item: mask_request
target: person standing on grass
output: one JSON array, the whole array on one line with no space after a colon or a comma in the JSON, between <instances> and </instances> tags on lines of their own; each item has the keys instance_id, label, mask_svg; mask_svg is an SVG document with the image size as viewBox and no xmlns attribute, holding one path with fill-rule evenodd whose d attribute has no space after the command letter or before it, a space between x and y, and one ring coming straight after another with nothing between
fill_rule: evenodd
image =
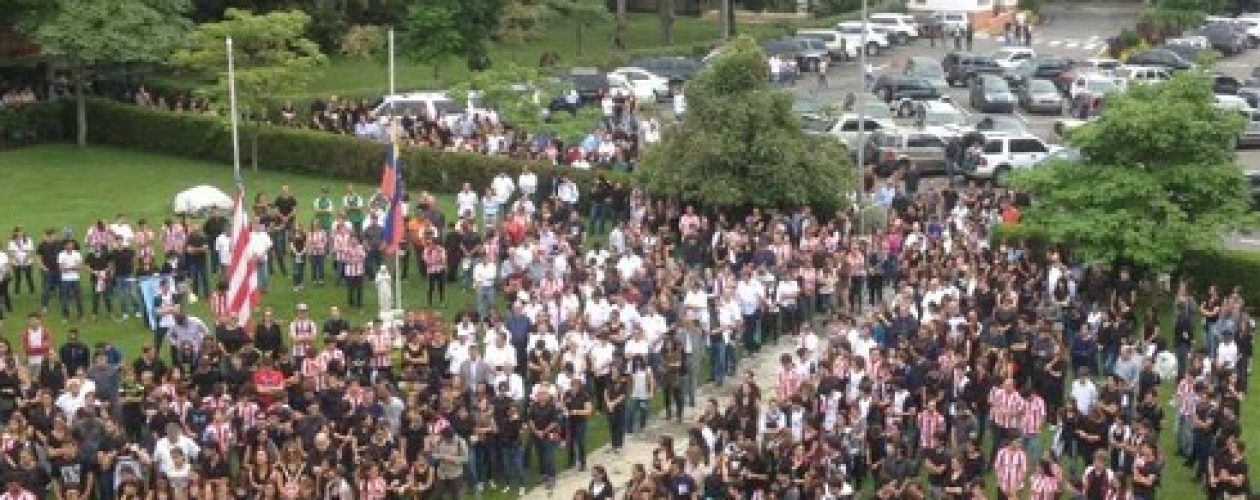
<instances>
[{"instance_id":1,"label":"person standing on grass","mask_svg":"<svg viewBox=\"0 0 1260 500\"><path fill-rule=\"evenodd\" d=\"M207 218L201 228L206 240L212 247L208 255L210 262L207 268L209 274L218 273L227 263L218 252L212 251L217 249L217 242L220 236L227 234L230 228L226 217L216 208L212 207ZM129 226L125 226L128 231L130 230ZM114 232L113 225L110 232ZM125 220L120 214L120 219Z\"/></svg>"},{"instance_id":2,"label":"person standing on grass","mask_svg":"<svg viewBox=\"0 0 1260 500\"><path fill-rule=\"evenodd\" d=\"M61 294L62 310L64 319L68 321L70 317L70 306L72 302L77 312L77 320L82 320L84 315L81 284L81 271L84 264L84 259L78 248L78 243L73 240L66 240L63 245L62 250L57 257L57 267L60 277L60 283L59 287Z\"/></svg>"},{"instance_id":3,"label":"person standing on grass","mask_svg":"<svg viewBox=\"0 0 1260 500\"><path fill-rule=\"evenodd\" d=\"M57 262L63 247L62 242L56 238L54 229L49 228L45 230L42 240L37 249L38 257L37 263L41 271L43 279L43 288L40 301L42 311L46 311L52 297L56 295L58 299L62 299L60 291L61 277Z\"/></svg>"},{"instance_id":4,"label":"person standing on grass","mask_svg":"<svg viewBox=\"0 0 1260 500\"><path fill-rule=\"evenodd\" d=\"M264 294L268 292L271 270L269 264L269 257L273 242L268 232L264 221L257 219L254 223L253 230L250 237L250 251L245 253L255 260L258 286L259 293Z\"/></svg>"},{"instance_id":5,"label":"person standing on grass","mask_svg":"<svg viewBox=\"0 0 1260 500\"><path fill-rule=\"evenodd\" d=\"M309 258L309 263L311 280L317 288L325 285L326 260L329 249L329 234L326 228L313 220L310 224L310 230L306 234L306 254Z\"/></svg>"},{"instance_id":6,"label":"person standing on grass","mask_svg":"<svg viewBox=\"0 0 1260 500\"><path fill-rule=\"evenodd\" d=\"M210 294L209 271L211 249L209 240L199 227L193 226L185 242L184 251L184 259L185 267L192 280L190 289L195 296L206 297Z\"/></svg>"},{"instance_id":7,"label":"person standing on grass","mask_svg":"<svg viewBox=\"0 0 1260 500\"><path fill-rule=\"evenodd\" d=\"M365 203L362 197L357 193L352 185L347 185L345 194L342 201L342 208L353 227L355 234L361 231L365 217Z\"/></svg>"},{"instance_id":8,"label":"person standing on grass","mask_svg":"<svg viewBox=\"0 0 1260 500\"><path fill-rule=\"evenodd\" d=\"M98 320L100 312L100 304L104 303L107 317L113 314L112 288L113 278L112 258L103 247L92 247L86 260L90 278L90 284L92 288L92 310L93 320Z\"/></svg>"},{"instance_id":9,"label":"person standing on grass","mask_svg":"<svg viewBox=\"0 0 1260 500\"><path fill-rule=\"evenodd\" d=\"M20 225L14 228L12 236L7 245L7 252L12 270L13 295L19 294L24 276L27 284L28 293L33 295L35 291L32 268L34 263L35 253L35 245L33 241Z\"/></svg>"},{"instance_id":10,"label":"person standing on grass","mask_svg":"<svg viewBox=\"0 0 1260 500\"><path fill-rule=\"evenodd\" d=\"M9 287L13 273L13 267L8 253L4 252L0 252L0 321L4 320L6 312L12 313L12 301L10 296Z\"/></svg>"},{"instance_id":11,"label":"person standing on grass","mask_svg":"<svg viewBox=\"0 0 1260 500\"><path fill-rule=\"evenodd\" d=\"M326 231L331 231L335 213L335 205L330 195L328 187L321 187L319 196L313 201L314 215L313 223L321 227Z\"/></svg>"},{"instance_id":12,"label":"person standing on grass","mask_svg":"<svg viewBox=\"0 0 1260 500\"><path fill-rule=\"evenodd\" d=\"M423 248L423 259L428 280L427 302L429 307L433 307L433 299L434 291L437 291L440 305L445 303L445 287L447 268L447 251L440 242L430 237Z\"/></svg>"},{"instance_id":13,"label":"person standing on grass","mask_svg":"<svg viewBox=\"0 0 1260 500\"><path fill-rule=\"evenodd\" d=\"M288 271L285 258L288 251L287 239L284 229L283 222L278 210L273 206L267 205L264 211L259 216L260 222L264 227L270 242L267 260L269 264L269 275L280 274L287 275Z\"/></svg>"},{"instance_id":14,"label":"person standing on grass","mask_svg":"<svg viewBox=\"0 0 1260 500\"><path fill-rule=\"evenodd\" d=\"M304 285L306 262L307 263L309 250L307 233L299 226L295 226L292 230L292 235L289 241L289 252L293 260L292 279L293 291L297 292L302 290Z\"/></svg>"},{"instance_id":15,"label":"person standing on grass","mask_svg":"<svg viewBox=\"0 0 1260 500\"><path fill-rule=\"evenodd\" d=\"M363 308L363 301L364 278L366 271L366 250L360 240L352 237L345 252L344 273L347 286L347 305L352 308Z\"/></svg>"},{"instance_id":16,"label":"person standing on grass","mask_svg":"<svg viewBox=\"0 0 1260 500\"><path fill-rule=\"evenodd\" d=\"M1006 500L1013 500L1019 498L1027 477L1028 469L1027 455L1022 448L1022 439L1012 438L995 454L994 463L994 471L997 476L998 489Z\"/></svg>"}]
</instances>

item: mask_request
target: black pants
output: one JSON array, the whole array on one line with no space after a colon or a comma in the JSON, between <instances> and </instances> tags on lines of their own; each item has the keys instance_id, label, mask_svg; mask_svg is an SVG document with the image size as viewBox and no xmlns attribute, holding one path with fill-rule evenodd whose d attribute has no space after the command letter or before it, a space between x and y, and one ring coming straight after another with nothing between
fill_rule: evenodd
<instances>
[{"instance_id":1,"label":"black pants","mask_svg":"<svg viewBox=\"0 0 1260 500\"><path fill-rule=\"evenodd\" d=\"M12 303L9 289L10 279L6 277L6 278L0 281L0 319L5 318L4 313L13 311ZM15 294L16 292L16 285L15 287Z\"/></svg>"},{"instance_id":2,"label":"black pants","mask_svg":"<svg viewBox=\"0 0 1260 500\"><path fill-rule=\"evenodd\" d=\"M26 265L28 266L14 266L13 287L13 293L15 294L19 293L24 277L28 290L28 294L35 294L35 283L34 283L32 266Z\"/></svg>"},{"instance_id":3,"label":"black pants","mask_svg":"<svg viewBox=\"0 0 1260 500\"><path fill-rule=\"evenodd\" d=\"M681 421L683 413L683 407L684 403L682 387L677 381L671 384L664 384L663 390L664 398L664 404L666 411L666 418L676 418Z\"/></svg>"},{"instance_id":4,"label":"black pants","mask_svg":"<svg viewBox=\"0 0 1260 500\"><path fill-rule=\"evenodd\" d=\"M868 293L868 303L873 307L878 308L883 302L883 294L884 282L883 275L879 274L872 274L867 276L866 286Z\"/></svg>"},{"instance_id":5,"label":"black pants","mask_svg":"<svg viewBox=\"0 0 1260 500\"><path fill-rule=\"evenodd\" d=\"M108 290L102 291L97 291L94 289L92 297L92 313L94 316L99 315L100 306L103 301L107 315L108 314L112 314L112 300L110 292Z\"/></svg>"},{"instance_id":6,"label":"black pants","mask_svg":"<svg viewBox=\"0 0 1260 500\"><path fill-rule=\"evenodd\" d=\"M364 277L360 275L358 276L346 276L347 286L347 303L349 307L359 308L363 308L363 297Z\"/></svg>"},{"instance_id":7,"label":"black pants","mask_svg":"<svg viewBox=\"0 0 1260 500\"><path fill-rule=\"evenodd\" d=\"M438 270L440 271L428 273L428 282L427 299L429 307L433 305L433 299L435 290L437 291L440 303L444 303L446 277L444 271Z\"/></svg>"}]
</instances>

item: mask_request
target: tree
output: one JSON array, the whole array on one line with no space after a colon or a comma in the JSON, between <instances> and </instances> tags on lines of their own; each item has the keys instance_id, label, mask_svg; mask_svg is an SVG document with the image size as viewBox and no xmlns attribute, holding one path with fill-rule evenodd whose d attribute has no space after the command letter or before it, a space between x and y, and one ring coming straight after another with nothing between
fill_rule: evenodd
<instances>
[{"instance_id":1,"label":"tree","mask_svg":"<svg viewBox=\"0 0 1260 500\"><path fill-rule=\"evenodd\" d=\"M511 0L505 5L496 35L496 39L508 46L515 48L535 39L539 38L544 28L544 20L545 6L532 0Z\"/></svg>"},{"instance_id":2,"label":"tree","mask_svg":"<svg viewBox=\"0 0 1260 500\"><path fill-rule=\"evenodd\" d=\"M1031 194L1033 201L1022 223L1054 241L1068 243L1087 261L1130 264L1145 270L1164 271L1173 269L1188 250L1207 250L1219 246L1224 231L1250 225L1248 184L1234 159L1233 148L1245 121L1238 113L1216 107L1207 75L1199 73L1176 76L1166 84L1133 86L1126 94L1108 97L1108 111L1097 121L1073 132L1070 141L1082 151L1084 162L1058 163L1012 174L1012 185Z\"/></svg>"},{"instance_id":3,"label":"tree","mask_svg":"<svg viewBox=\"0 0 1260 500\"><path fill-rule=\"evenodd\" d=\"M616 0L615 9L616 7L615 15L616 25L615 23L614 46L617 50L624 51L628 45L626 40L628 28L628 19L627 4L628 0Z\"/></svg>"},{"instance_id":4,"label":"tree","mask_svg":"<svg viewBox=\"0 0 1260 500\"><path fill-rule=\"evenodd\" d=\"M547 103L543 101L544 96L556 95L557 90L538 68L518 65L511 63L503 66L473 73L467 81L453 89L452 96L459 102L465 102L469 93L476 93L483 107L496 110L503 122L510 125L524 130L535 131L540 129L542 125Z\"/></svg>"},{"instance_id":5,"label":"tree","mask_svg":"<svg viewBox=\"0 0 1260 500\"><path fill-rule=\"evenodd\" d=\"M202 24L190 34L187 48L179 51L172 58L175 65L203 74L218 76L216 83L203 91L222 109L228 108L228 81L225 38L232 37L238 107L242 115L260 123L267 120L267 99L301 92L316 75L316 69L327 61L315 42L304 37L311 18L302 11L276 11L260 15L237 9L227 9L224 21ZM253 148L252 161L257 168L257 129L252 136Z\"/></svg>"},{"instance_id":6,"label":"tree","mask_svg":"<svg viewBox=\"0 0 1260 500\"><path fill-rule=\"evenodd\" d=\"M707 205L734 207L786 207L810 205L821 213L838 208L844 194L855 185L856 173L843 146L836 140L806 135L792 108L792 96L770 85L763 53L751 37L739 37L687 85L688 107L680 129L667 134L658 146L648 150L638 173L642 180L653 192Z\"/></svg>"},{"instance_id":7,"label":"tree","mask_svg":"<svg viewBox=\"0 0 1260 500\"><path fill-rule=\"evenodd\" d=\"M576 54L580 57L583 53L583 35L584 29L609 20L611 16L603 2L599 0L551 0L548 4L549 8L561 18L573 24L575 28L576 48Z\"/></svg>"},{"instance_id":8,"label":"tree","mask_svg":"<svg viewBox=\"0 0 1260 500\"><path fill-rule=\"evenodd\" d=\"M77 143L81 146L86 145L87 125L85 105L86 86L90 71L101 65L125 63L154 63L162 61L181 43L190 22L183 16L190 5L184 0L55 0L23 23L35 42L40 45L44 54L69 65L76 99Z\"/></svg>"},{"instance_id":9,"label":"tree","mask_svg":"<svg viewBox=\"0 0 1260 500\"><path fill-rule=\"evenodd\" d=\"M434 73L436 78L439 63L444 59L453 56L463 56L469 69L477 72L490 66L487 45L498 31L507 0L419 0L410 6L402 22L400 48L405 54L417 61L434 65Z\"/></svg>"}]
</instances>

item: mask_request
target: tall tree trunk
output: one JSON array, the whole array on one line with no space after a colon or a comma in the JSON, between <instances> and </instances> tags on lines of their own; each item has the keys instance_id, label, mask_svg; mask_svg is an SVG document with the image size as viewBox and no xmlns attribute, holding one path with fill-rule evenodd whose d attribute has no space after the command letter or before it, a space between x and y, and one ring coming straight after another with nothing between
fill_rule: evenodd
<instances>
[{"instance_id":1,"label":"tall tree trunk","mask_svg":"<svg viewBox=\"0 0 1260 500\"><path fill-rule=\"evenodd\" d=\"M623 51L626 49L627 17L627 4L628 0L616 0L616 22L614 42L614 46L619 50Z\"/></svg>"},{"instance_id":2,"label":"tall tree trunk","mask_svg":"<svg viewBox=\"0 0 1260 500\"><path fill-rule=\"evenodd\" d=\"M575 36L576 34L576 55L580 57L583 55L583 23L579 21L576 25Z\"/></svg>"},{"instance_id":3,"label":"tall tree trunk","mask_svg":"<svg viewBox=\"0 0 1260 500\"><path fill-rule=\"evenodd\" d=\"M674 0L658 0L658 14L660 18L663 40L663 44L667 46L672 46L674 37L673 29L675 14L675 4Z\"/></svg>"},{"instance_id":4,"label":"tall tree trunk","mask_svg":"<svg viewBox=\"0 0 1260 500\"><path fill-rule=\"evenodd\" d=\"M75 87L76 107L77 129L76 141L78 146L82 147L86 146L87 134L87 125L85 87L85 76L82 66L76 66L74 73Z\"/></svg>"}]
</instances>

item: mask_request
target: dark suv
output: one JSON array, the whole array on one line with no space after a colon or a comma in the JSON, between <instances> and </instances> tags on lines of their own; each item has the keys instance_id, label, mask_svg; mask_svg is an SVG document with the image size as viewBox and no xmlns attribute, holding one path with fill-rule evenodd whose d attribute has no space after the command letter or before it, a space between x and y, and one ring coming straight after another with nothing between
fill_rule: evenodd
<instances>
[{"instance_id":1,"label":"dark suv","mask_svg":"<svg viewBox=\"0 0 1260 500\"><path fill-rule=\"evenodd\" d=\"M914 104L919 101L941 99L941 93L926 79L919 77L904 75L882 75L876 81L873 87L873 92L893 109L900 116L909 116L913 114Z\"/></svg>"},{"instance_id":2,"label":"dark suv","mask_svg":"<svg viewBox=\"0 0 1260 500\"><path fill-rule=\"evenodd\" d=\"M969 86L979 74L989 74L1001 76L1004 71L991 56L966 53L951 52L943 58L942 65L945 71L946 82L951 86Z\"/></svg>"}]
</instances>

